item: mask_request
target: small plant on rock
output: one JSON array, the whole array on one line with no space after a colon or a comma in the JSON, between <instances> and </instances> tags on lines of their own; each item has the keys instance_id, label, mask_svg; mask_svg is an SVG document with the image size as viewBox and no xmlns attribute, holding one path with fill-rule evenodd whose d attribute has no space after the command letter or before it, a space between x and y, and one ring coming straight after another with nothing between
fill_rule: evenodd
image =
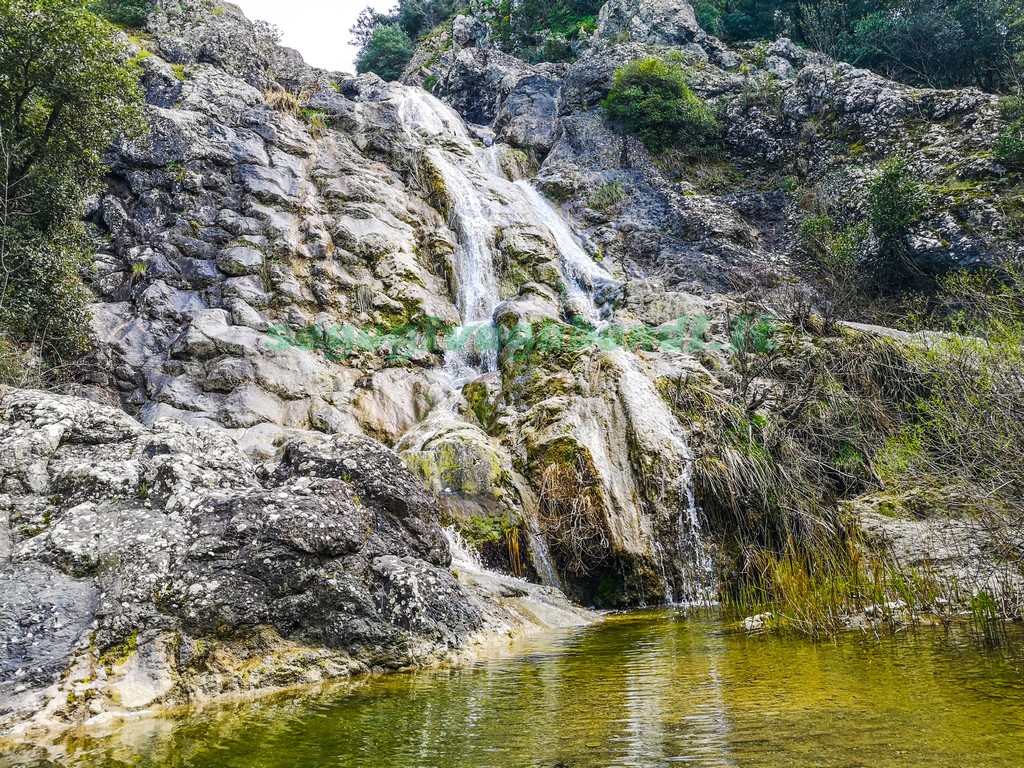
<instances>
[{"instance_id":1,"label":"small plant on rock","mask_svg":"<svg viewBox=\"0 0 1024 768\"><path fill-rule=\"evenodd\" d=\"M590 198L589 203L590 207L600 211L608 211L617 208L626 198L626 191L622 184L617 181L613 181L604 185Z\"/></svg>"}]
</instances>

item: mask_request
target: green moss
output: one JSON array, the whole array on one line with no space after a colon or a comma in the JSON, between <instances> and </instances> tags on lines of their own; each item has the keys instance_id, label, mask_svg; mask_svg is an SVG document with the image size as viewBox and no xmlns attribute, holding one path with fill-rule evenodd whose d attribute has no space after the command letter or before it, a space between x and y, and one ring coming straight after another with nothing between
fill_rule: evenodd
<instances>
[{"instance_id":1,"label":"green moss","mask_svg":"<svg viewBox=\"0 0 1024 768\"><path fill-rule=\"evenodd\" d=\"M463 390L463 395L470 408L476 417L479 424L488 432L493 428L497 410L486 384L480 381L474 381L467 384Z\"/></svg>"},{"instance_id":2,"label":"green moss","mask_svg":"<svg viewBox=\"0 0 1024 768\"><path fill-rule=\"evenodd\" d=\"M125 641L109 647L100 655L99 662L108 669L123 664L130 656L136 652L138 639L138 631L134 630Z\"/></svg>"},{"instance_id":3,"label":"green moss","mask_svg":"<svg viewBox=\"0 0 1024 768\"><path fill-rule=\"evenodd\" d=\"M420 182L424 189L427 201L437 212L447 219L451 216L452 208L452 201L449 195L443 176L434 164L424 155L420 161L419 172Z\"/></svg>"}]
</instances>

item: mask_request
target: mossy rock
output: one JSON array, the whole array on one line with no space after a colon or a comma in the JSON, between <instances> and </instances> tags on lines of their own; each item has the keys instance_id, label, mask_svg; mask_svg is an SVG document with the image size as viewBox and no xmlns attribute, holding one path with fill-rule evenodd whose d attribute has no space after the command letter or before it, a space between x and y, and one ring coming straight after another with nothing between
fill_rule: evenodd
<instances>
[{"instance_id":1,"label":"mossy rock","mask_svg":"<svg viewBox=\"0 0 1024 768\"><path fill-rule=\"evenodd\" d=\"M419 181L424 190L427 202L442 216L447 220L452 214L453 204L442 175L438 169L430 159L425 155L420 158L419 170Z\"/></svg>"}]
</instances>

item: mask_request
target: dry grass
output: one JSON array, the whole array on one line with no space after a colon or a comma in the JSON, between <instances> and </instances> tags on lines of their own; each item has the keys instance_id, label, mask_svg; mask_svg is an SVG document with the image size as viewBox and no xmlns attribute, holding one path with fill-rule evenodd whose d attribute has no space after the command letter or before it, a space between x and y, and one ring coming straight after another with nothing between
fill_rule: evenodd
<instances>
[{"instance_id":1,"label":"dry grass","mask_svg":"<svg viewBox=\"0 0 1024 768\"><path fill-rule=\"evenodd\" d=\"M577 455L562 461L551 461L542 473L539 523L542 530L567 569L574 574L582 574L590 571L604 559L609 543L603 520L603 514L595 474L584 457Z\"/></svg>"},{"instance_id":2,"label":"dry grass","mask_svg":"<svg viewBox=\"0 0 1024 768\"><path fill-rule=\"evenodd\" d=\"M263 95L267 106L273 110L294 116L298 115L301 103L299 97L275 83L270 87L264 90Z\"/></svg>"}]
</instances>

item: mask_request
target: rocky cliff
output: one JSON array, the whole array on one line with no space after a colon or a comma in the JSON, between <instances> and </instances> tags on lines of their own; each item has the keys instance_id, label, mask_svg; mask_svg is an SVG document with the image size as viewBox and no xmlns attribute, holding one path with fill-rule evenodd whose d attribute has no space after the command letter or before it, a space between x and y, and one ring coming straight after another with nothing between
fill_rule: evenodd
<instances>
[{"instance_id":1,"label":"rocky cliff","mask_svg":"<svg viewBox=\"0 0 1024 768\"><path fill-rule=\"evenodd\" d=\"M707 597L720 577L713 534L735 523L709 512L745 491L725 469L712 477L696 445L730 396L751 383L728 351L732 315L751 288L792 285L802 210L811 203L856 212L859 188L897 151L941 191L907 242L921 269L994 263L1018 253L1015 198L1007 193L1007 172L990 157L997 117L994 99L980 92L916 91L779 41L756 49L732 51L700 29L686 1L611 0L578 62L532 66L491 47L485 21L463 16L427 37L401 84L314 70L269 39L232 6L164 2L132 44L140 51L150 136L112 148L108 190L88 204L88 218L104 242L95 258L97 377L78 393L107 404L22 390L1 396L0 617L5 636L0 725L37 713L64 721L427 661L495 630L584 620L547 589L454 570L441 523L457 528L495 568L566 591L587 604L620 605ZM685 62L694 89L725 116L725 153L712 164L652 157L636 138L612 130L600 108L617 66L653 54ZM531 344L445 351L424 341L432 331L470 326L532 331ZM537 333L571 338L574 317L590 328L642 329L659 343L537 343ZM611 206L595 201L611 183L624 192ZM760 376L786 387L785 372Z\"/></svg>"}]
</instances>

